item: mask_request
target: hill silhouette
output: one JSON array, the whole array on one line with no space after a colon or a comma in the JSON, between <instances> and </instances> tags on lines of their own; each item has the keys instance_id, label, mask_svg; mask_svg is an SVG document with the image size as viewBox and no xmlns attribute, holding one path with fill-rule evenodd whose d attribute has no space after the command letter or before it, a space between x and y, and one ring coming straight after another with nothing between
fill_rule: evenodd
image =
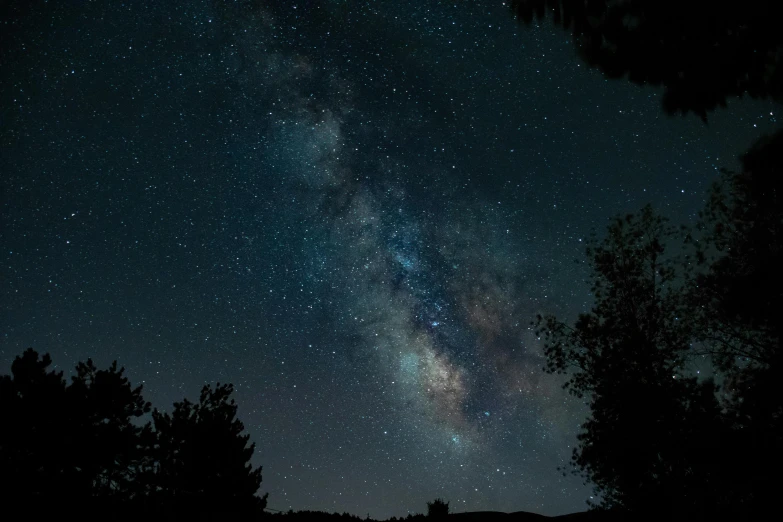
<instances>
[{"instance_id":1,"label":"hill silhouette","mask_svg":"<svg viewBox=\"0 0 783 522\"><path fill-rule=\"evenodd\" d=\"M452 520L456 522L530 522L553 521L576 522L623 522L635 520L653 520L653 518L633 517L613 512L593 510L555 516L547 516L535 513L523 511L510 512L490 511L475 511L450 513L444 517L432 517L422 514L411 514L405 517L392 517L388 519L381 519L376 522L418 521L423 522L434 519L447 520ZM297 522L302 521L328 522L377 521L372 518L364 518L347 513L334 513L304 510L306 511L294 511L267 513L266 517L283 521Z\"/></svg>"}]
</instances>

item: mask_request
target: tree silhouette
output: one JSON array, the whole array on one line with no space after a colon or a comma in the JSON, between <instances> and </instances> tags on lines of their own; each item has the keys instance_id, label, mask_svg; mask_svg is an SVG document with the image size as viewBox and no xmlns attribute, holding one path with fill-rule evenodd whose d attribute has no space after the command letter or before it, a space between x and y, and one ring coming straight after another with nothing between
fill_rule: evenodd
<instances>
[{"instance_id":1,"label":"tree silhouette","mask_svg":"<svg viewBox=\"0 0 783 522\"><path fill-rule=\"evenodd\" d=\"M71 384L67 385L62 373L49 370L51 358L29 349L14 359L10 375L0 376L0 418L4 419L0 433L0 498L31 514L58 511L69 505L79 505L82 518L121 519L161 513L176 517L186 515L196 519L221 513L259 514L266 505L266 496L260 498L255 495L261 483L261 468L255 469L249 464L254 448L236 416L237 406L231 398L232 385L204 386L198 405L187 402L175 403L172 415L153 411L154 430L151 423L142 424L141 418L150 411L150 404L143 399L141 386L134 388L115 361L108 369L98 370L91 360L77 364Z\"/></svg>"},{"instance_id":2,"label":"tree silhouette","mask_svg":"<svg viewBox=\"0 0 783 522\"><path fill-rule=\"evenodd\" d=\"M552 318L540 318L538 325L547 343L548 371L569 373L571 392L589 397L592 416L583 429L573 462L603 495L604 505L639 509L657 494L703 517L698 508L711 504L725 514L733 510L753 520L766 518L783 483L779 472L783 467L783 345L783 200L783 131L769 137L760 139L742 158L741 172L724 172L702 214L701 233L689 238L695 254L675 278L644 282L634 264L650 264L653 250L643 251L637 263L621 245L638 242L615 225L609 233L623 239L614 245L608 240L590 254L596 281L596 307L571 326ZM549 17L571 33L580 57L610 78L626 77L636 83L663 86L663 107L669 113L693 111L702 117L732 97L747 95L783 101L783 28L780 2L761 0L734 2L626 0L512 0L510 5L522 22ZM689 353L710 355L722 383L720 407L716 406L714 384L692 380L683 369ZM655 434L656 439L635 438L654 450L648 460L619 434L628 426L643 426L652 418L656 425L638 431ZM633 407L649 409L648 419ZM613 441L618 443L616 455L609 452ZM627 397L633 393L643 397L640 402ZM649 289L660 286L662 298Z\"/></svg>"},{"instance_id":3,"label":"tree silhouette","mask_svg":"<svg viewBox=\"0 0 783 522\"><path fill-rule=\"evenodd\" d=\"M78 364L71 384L67 386L61 372L46 371L52 362L48 353L41 357L33 349L28 349L12 363L12 376L0 376L0 401L4 423L0 436L0 470L3 494L15 500L28 502L31 509L44 510L60 501L91 501L105 506L130 501L136 494L136 474L143 456L139 443L140 435L145 429L132 422L149 411L150 406L141 398L141 387L133 389L115 362L108 370L97 370L91 360Z\"/></svg>"},{"instance_id":4,"label":"tree silhouette","mask_svg":"<svg viewBox=\"0 0 783 522\"><path fill-rule=\"evenodd\" d=\"M133 421L150 412L150 404L142 399L142 386L133 388L124 374L124 368L118 368L116 361L106 370L98 370L90 359L85 362L78 363L71 384L67 389L68 403L72 420L69 428L73 433L73 450L79 457L78 466L80 470L78 477L83 491L89 491L91 496L112 497L117 500L127 501L142 493L138 490L137 475L142 468L145 457L141 441L142 432L149 430L149 426L141 426Z\"/></svg>"},{"instance_id":5,"label":"tree silhouette","mask_svg":"<svg viewBox=\"0 0 783 522\"><path fill-rule=\"evenodd\" d=\"M193 404L187 399L175 404L172 414L153 411L154 426L157 438L157 459L159 463L155 480L159 498L167 508L180 512L189 511L196 513L261 513L266 504L266 495L260 498L256 495L262 480L260 467L253 470L250 461L256 444L248 444L249 435L243 435L244 425L236 418L237 406L231 396L234 386L218 384L214 389L210 386L203 386L198 404Z\"/></svg>"},{"instance_id":6,"label":"tree silhouette","mask_svg":"<svg viewBox=\"0 0 783 522\"><path fill-rule=\"evenodd\" d=\"M742 2L716 2L705 0L678 1L674 0L512 0L511 5L519 19L528 24L535 18L551 16L555 23L572 32L574 43L582 58L612 79L627 76L630 81L641 84L660 85L665 88L663 107L669 113L693 111L705 119L707 113L719 105L725 105L727 98L748 95L783 100L783 72L779 66L783 58L783 31L780 2L765 0L749 0Z\"/></svg>"},{"instance_id":7,"label":"tree silhouette","mask_svg":"<svg viewBox=\"0 0 783 522\"><path fill-rule=\"evenodd\" d=\"M427 516L431 518L445 518L449 513L449 503L440 498L437 498L431 502L427 502Z\"/></svg>"},{"instance_id":8,"label":"tree silhouette","mask_svg":"<svg viewBox=\"0 0 783 522\"><path fill-rule=\"evenodd\" d=\"M713 186L707 205L701 215L704 235L696 246L706 272L699 276L693 295L696 305L703 309L705 340L713 344L723 370L733 372L740 370L736 363L738 357L745 360L744 369L780 366L780 344L783 337L783 274L780 269L783 264L783 175L783 131L764 138L743 155L741 172L724 171L720 181Z\"/></svg>"},{"instance_id":9,"label":"tree silhouette","mask_svg":"<svg viewBox=\"0 0 783 522\"><path fill-rule=\"evenodd\" d=\"M68 409L66 401L66 384L61 372L50 371L51 359L48 354L41 357L31 348L13 360L10 375L0 376L0 404L2 408L0 415L3 424L0 434L0 490L5 498L12 499L22 505L41 505L46 502L55 501L71 489L71 478L75 472L71 461Z\"/></svg>"},{"instance_id":10,"label":"tree silhouette","mask_svg":"<svg viewBox=\"0 0 783 522\"><path fill-rule=\"evenodd\" d=\"M762 461L775 470L783 469L783 395L780 390L783 374L783 272L783 181L783 131L761 140L744 155L740 172L724 172L721 180L714 187L702 216L703 237L696 245L700 259L706 270L696 278L690 292L694 310L699 310L698 339L712 355L727 381L727 412L733 427L733 447L742 448L742 458L733 463L736 475L746 477L738 494L741 501L760 511L771 509L771 503L783 482L778 476L760 474L753 467Z\"/></svg>"},{"instance_id":11,"label":"tree silhouette","mask_svg":"<svg viewBox=\"0 0 783 522\"><path fill-rule=\"evenodd\" d=\"M682 235L647 206L639 214L616 219L608 228L607 235L600 243L593 238L587 252L592 269L592 291L596 301L591 311L580 315L573 327L552 316L537 318L536 333L543 337L548 372L568 375L565 386L574 396L587 399L591 415L582 426L572 458L574 467L594 485L599 498L599 507L617 509L639 514L656 508L659 515L672 516L676 513L687 513L691 518L717 497L720 479L713 463L716 437L724 431L712 381L699 381L690 376L686 368L693 326L683 288L687 281L681 269L682 261L666 252L665 245Z\"/></svg>"}]
</instances>

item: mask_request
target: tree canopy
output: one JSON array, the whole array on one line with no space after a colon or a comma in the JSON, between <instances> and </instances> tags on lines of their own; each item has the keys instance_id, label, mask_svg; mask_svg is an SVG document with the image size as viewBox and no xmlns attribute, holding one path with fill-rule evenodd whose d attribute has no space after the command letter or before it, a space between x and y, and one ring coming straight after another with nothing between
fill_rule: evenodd
<instances>
[{"instance_id":1,"label":"tree canopy","mask_svg":"<svg viewBox=\"0 0 783 522\"><path fill-rule=\"evenodd\" d=\"M564 387L588 403L591 413L581 428L572 459L573 468L595 486L599 508L693 520L730 512L757 519L773 507L774 494L782 484L778 471L783 468L783 417L780 309L783 295L780 275L783 221L780 204L779 155L770 150L779 146L779 134L745 154L741 173L727 172L714 188L696 232L671 227L648 206L637 214L613 220L602 240L593 239L586 253L592 270L593 308L570 324L553 316L537 317L536 332L543 340L548 372L567 375ZM694 362L708 356L714 364L713 370L721 385L694 372Z\"/></svg>"},{"instance_id":2,"label":"tree canopy","mask_svg":"<svg viewBox=\"0 0 783 522\"><path fill-rule=\"evenodd\" d=\"M233 385L218 385L214 389L207 385L201 390L199 402L194 404L187 400L175 403L172 414L155 411L153 415L155 431L157 435L157 460L159 464L156 476L158 495L167 506L180 512L186 510L216 512L234 512L262 511L266 504L266 495L262 498L254 496L261 484L261 467L253 469L249 462L255 449L255 443L248 444L249 435L244 434L244 424L236 418L237 406L232 398Z\"/></svg>"},{"instance_id":3,"label":"tree canopy","mask_svg":"<svg viewBox=\"0 0 783 522\"><path fill-rule=\"evenodd\" d=\"M712 478L705 465L708 459L703 442L706 434L720 429L719 410L712 381L700 381L689 375L686 367L691 334L679 260L667 254L665 244L680 233L648 206L638 214L616 219L608 228L606 237L601 241L593 240L587 254L593 272L592 287L595 303L591 311L580 315L573 327L552 316L537 318L536 333L544 338L548 372L568 374L565 386L574 396L586 398L591 414L582 427L572 459L573 464L596 489L600 507L638 512L656 505L667 514L682 511L692 512L709 492Z\"/></svg>"},{"instance_id":4,"label":"tree canopy","mask_svg":"<svg viewBox=\"0 0 783 522\"><path fill-rule=\"evenodd\" d=\"M71 457L69 435L60 433L69 423L66 401L66 383L62 373L49 370L51 359L47 354L40 358L31 348L15 358L11 368L11 375L0 376L0 406L2 410L3 427L0 431L0 490L10 498L20 499L24 502L39 502L60 491L71 491L71 476L77 471L70 461Z\"/></svg>"},{"instance_id":5,"label":"tree canopy","mask_svg":"<svg viewBox=\"0 0 783 522\"><path fill-rule=\"evenodd\" d=\"M638 214L613 221L603 242L595 242L587 254L592 270L594 307L571 324L550 316L537 318L536 328L545 341L548 372L567 374L566 387L590 405L590 416L582 428L572 461L576 470L597 487L600 506L642 512L665 501L669 511L692 519L705 517L710 509L763 520L783 482L779 476L783 465L783 346L783 274L783 191L783 130L758 141L742 158L740 172L726 171L714 186L695 230L688 234L671 229L648 208ZM735 2L624 0L511 0L511 8L523 23L547 18L571 33L578 55L606 76L664 88L663 109L670 114L694 112L706 120L707 113L734 97L748 96L783 101L783 5L765 0ZM695 358L710 360L717 384L709 379L697 378L691 370ZM676 260L671 252L690 253Z\"/></svg>"},{"instance_id":6,"label":"tree canopy","mask_svg":"<svg viewBox=\"0 0 783 522\"><path fill-rule=\"evenodd\" d=\"M0 376L0 415L3 419L3 428L0 432L0 490L3 496L31 514L58 509L78 501L91 517L111 519L126 518L152 512L177 516L187 513L197 518L210 514L260 514L266 505L266 497L256 496L261 483L261 468L253 468L250 462L255 447L238 418L231 385L204 386L197 405L185 400L175 404L171 414L154 410L149 421L151 405L142 398L142 386L133 387L116 362L103 371L90 360L78 363L68 385L62 373L50 370L51 358L29 349L14 359L10 375Z\"/></svg>"},{"instance_id":7,"label":"tree canopy","mask_svg":"<svg viewBox=\"0 0 783 522\"><path fill-rule=\"evenodd\" d=\"M723 356L721 362L724 367L734 366L734 357L746 358L752 368L780 365L780 343L783 338L783 323L779 320L783 311L783 238L783 130L759 141L741 157L742 169L738 172L726 171L712 189L706 206L701 214L703 237L697 248L706 271L699 276L694 304L705 310L704 340L715 344Z\"/></svg>"},{"instance_id":8,"label":"tree canopy","mask_svg":"<svg viewBox=\"0 0 783 522\"><path fill-rule=\"evenodd\" d=\"M728 98L747 95L783 100L783 22L780 3L768 0L717 2L706 0L677 1L673 0L512 0L511 5L519 19L528 24L534 19L550 18L558 25L571 32L578 52L585 61L611 78L627 77L632 82L665 87L663 107L669 113L692 111L706 119L706 113L721 105L725 105Z\"/></svg>"},{"instance_id":9,"label":"tree canopy","mask_svg":"<svg viewBox=\"0 0 783 522\"><path fill-rule=\"evenodd\" d=\"M442 519L447 517L449 513L449 502L445 501L441 498L437 498L431 502L427 502L427 516L430 518Z\"/></svg>"},{"instance_id":10,"label":"tree canopy","mask_svg":"<svg viewBox=\"0 0 783 522\"><path fill-rule=\"evenodd\" d=\"M779 477L772 479L769 475L783 468L783 396L779 387L783 379L783 272L783 181L783 131L761 140L742 156L742 169L738 172L725 171L713 188L702 216L701 228L704 234L696 248L704 268L695 279L690 291L693 309L698 311L696 338L713 357L717 367L725 377L727 391L725 405L728 420L732 423L735 448L743 448L742 457L735 464L735 475L744 476L742 498L760 510L769 509L777 491L783 483ZM764 462L770 472L761 474L755 467Z\"/></svg>"}]
</instances>

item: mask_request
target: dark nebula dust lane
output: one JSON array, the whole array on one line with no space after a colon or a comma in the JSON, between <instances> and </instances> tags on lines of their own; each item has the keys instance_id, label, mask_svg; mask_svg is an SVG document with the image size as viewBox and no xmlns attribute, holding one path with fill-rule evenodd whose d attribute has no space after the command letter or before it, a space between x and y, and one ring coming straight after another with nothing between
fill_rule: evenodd
<instances>
[{"instance_id":1,"label":"dark nebula dust lane","mask_svg":"<svg viewBox=\"0 0 783 522\"><path fill-rule=\"evenodd\" d=\"M577 59L566 34L549 26L520 28L503 2L372 1L99 2L13 2L4 8L0 68L0 261L0 354L3 370L28 345L49 353L65 372L89 356L102 366L116 359L159 409L196 394L204 382L234 382L241 416L257 448L254 462L263 466L270 508L336 510L382 518L425 510L425 501L442 496L457 510L532 511L551 515L583 510L590 489L556 469L567 463L585 407L565 394L557 377L544 375L540 346L527 325L537 312L552 312L570 318L591 305L581 258L586 237L613 216L651 203L678 223L691 219L702 205L707 187L754 139L771 129L776 117L769 104L745 101L732 103L705 127L697 117L667 118L660 111L660 91L606 80Z\"/></svg>"}]
</instances>

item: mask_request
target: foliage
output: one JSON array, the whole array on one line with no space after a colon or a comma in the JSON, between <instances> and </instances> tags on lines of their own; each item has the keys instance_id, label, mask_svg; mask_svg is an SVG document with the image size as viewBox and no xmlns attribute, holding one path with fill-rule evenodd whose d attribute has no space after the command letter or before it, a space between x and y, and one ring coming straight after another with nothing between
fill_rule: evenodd
<instances>
[{"instance_id":1,"label":"foliage","mask_svg":"<svg viewBox=\"0 0 783 522\"><path fill-rule=\"evenodd\" d=\"M730 508L758 520L773 508L776 493L783 485L783 398L779 383L783 381L783 200L783 131L761 140L743 156L741 172L725 171L711 193L696 234L687 238L695 256L672 264L655 279L649 267L664 253L663 245L639 240L649 232L626 233L646 221L643 217L625 227L615 222L605 242L588 254L593 265L596 307L572 326L552 317L539 318L538 327L546 342L548 371L568 374L567 388L590 401L591 417L583 427L573 462L602 495L602 504L640 510L657 498L674 500L673 510L683 508L693 514L709 503L725 515ZM523 23L548 17L571 33L580 57L609 77L664 87L663 108L669 113L693 111L702 117L734 96L768 97L783 102L781 3L762 0L735 2L624 0L512 0L511 7ZM684 371L688 358L698 354L709 356L722 387L716 404L717 385L696 381ZM675 240L668 248L683 249L676 237L664 232L661 239Z\"/></svg>"},{"instance_id":2,"label":"foliage","mask_svg":"<svg viewBox=\"0 0 783 522\"><path fill-rule=\"evenodd\" d=\"M446 517L449 513L449 503L440 498L437 498L431 502L427 502L427 516L433 518L442 518Z\"/></svg>"},{"instance_id":3,"label":"foliage","mask_svg":"<svg viewBox=\"0 0 783 522\"><path fill-rule=\"evenodd\" d=\"M116 361L106 370L98 370L90 359L85 363L78 363L71 384L67 390L67 402L71 419L70 430L73 434L73 453L79 456L78 466L81 470L80 477L83 482L81 489L93 496L118 496L124 500L131 500L136 494L136 472L141 469L144 453L139 442L142 432L148 429L133 422L150 411L150 403L143 401L141 385L133 389L125 376L123 367L118 369Z\"/></svg>"},{"instance_id":4,"label":"foliage","mask_svg":"<svg viewBox=\"0 0 783 522\"><path fill-rule=\"evenodd\" d=\"M52 361L48 355L41 356L29 348L12 363L12 375L0 377L0 393L4 426L0 436L0 456L3 492L17 499L27 499L32 502L60 498L110 497L120 501L130 500L134 495L135 473L142 458L137 442L143 429L133 422L149 411L149 404L143 401L140 387L133 389L115 362L108 370L97 370L91 360L78 365L69 387L60 372L47 371Z\"/></svg>"},{"instance_id":5,"label":"foliage","mask_svg":"<svg viewBox=\"0 0 783 522\"><path fill-rule=\"evenodd\" d=\"M32 513L57 509L66 503L81 502L89 516L118 519L153 511L176 516L189 511L198 518L210 513L261 514L266 504L266 497L255 496L261 482L261 468L253 469L249 461L255 448L236 416L237 408L231 397L232 385L204 386L198 405L185 400L175 404L172 415L153 411L153 423L142 424L141 419L150 412L150 404L143 399L141 386L134 388L115 361L108 369L100 370L89 360L78 363L69 386L61 373L49 370L51 358L29 349L14 359L10 375L0 376L0 414L4 420L0 434L0 491L4 499L11 499Z\"/></svg>"},{"instance_id":6,"label":"foliage","mask_svg":"<svg viewBox=\"0 0 783 522\"><path fill-rule=\"evenodd\" d=\"M0 376L0 403L3 427L0 431L0 491L9 498L30 502L40 502L59 495L59 491L71 491L71 478L76 471L72 462L71 439L63 428L69 424L68 409L66 405L66 383L61 372L50 371L51 359L47 354L40 358L34 350L28 349L13 361L10 375Z\"/></svg>"},{"instance_id":7,"label":"foliage","mask_svg":"<svg viewBox=\"0 0 783 522\"><path fill-rule=\"evenodd\" d=\"M637 512L655 505L669 511L697 508L700 499L713 494L709 490L715 481L704 442L722 430L714 384L710 381L696 381L686 370L693 324L682 288L686 283L680 259L667 254L665 245L682 235L647 206L639 214L616 219L608 228L606 237L600 242L593 239L587 253L592 269L592 292L596 301L590 312L581 314L572 327L552 316L537 318L536 333L543 337L548 372L568 375L565 386L572 394L587 399L591 411L578 436L579 444L574 450L572 462L582 475L595 485L601 507L623 509ZM668 499L670 506L661 505L661 499Z\"/></svg>"},{"instance_id":8,"label":"foliage","mask_svg":"<svg viewBox=\"0 0 783 522\"><path fill-rule=\"evenodd\" d=\"M783 379L783 272L783 155L783 131L760 141L743 156L741 172L724 172L720 181L714 186L702 216L701 228L704 234L700 241L694 243L704 270L697 278L689 293L693 309L699 311L698 340L705 351L711 354L726 380L726 402L727 416L732 425L733 446L742 448L742 456L731 463L734 475L747 477L735 493L739 501L765 511L783 484L778 474L775 478L757 472L759 461L776 470L783 468L783 399L779 386Z\"/></svg>"},{"instance_id":9,"label":"foliage","mask_svg":"<svg viewBox=\"0 0 783 522\"><path fill-rule=\"evenodd\" d=\"M158 444L157 449L159 466L156 479L159 497L168 505L174 505L177 510L191 509L197 512L206 511L237 511L241 512L256 511L260 513L266 505L266 496L259 498L255 496L262 480L260 467L254 470L249 462L255 448L255 443L248 444L249 435L243 435L244 425L236 418L237 406L231 396L234 386L217 384L216 388L204 385L197 405L185 400L175 404L171 415L157 411L153 412L154 425Z\"/></svg>"},{"instance_id":10,"label":"foliage","mask_svg":"<svg viewBox=\"0 0 783 522\"><path fill-rule=\"evenodd\" d=\"M671 0L512 0L511 5L519 19L529 24L535 18L551 17L555 23L572 32L574 43L582 58L611 78L627 77L630 81L641 84L660 85L666 89L663 100L664 109L669 113L693 111L706 120L706 113L719 105L725 105L727 98L748 95L783 100L783 72L779 66L783 58L783 32L781 28L781 7L779 3L766 0L750 0L742 2L714 2L706 0L690 0L686 2Z\"/></svg>"},{"instance_id":11,"label":"foliage","mask_svg":"<svg viewBox=\"0 0 783 522\"><path fill-rule=\"evenodd\" d=\"M783 336L783 273L780 269L783 264L783 175L783 130L773 136L761 140L742 157L743 169L739 172L724 171L721 180L713 186L707 205L701 215L701 229L705 235L695 244L700 259L706 270L699 278L691 293L693 305L703 310L702 340L713 346L723 371L736 372L738 357L748 363L742 366L757 369L780 365L780 343Z\"/></svg>"}]
</instances>

